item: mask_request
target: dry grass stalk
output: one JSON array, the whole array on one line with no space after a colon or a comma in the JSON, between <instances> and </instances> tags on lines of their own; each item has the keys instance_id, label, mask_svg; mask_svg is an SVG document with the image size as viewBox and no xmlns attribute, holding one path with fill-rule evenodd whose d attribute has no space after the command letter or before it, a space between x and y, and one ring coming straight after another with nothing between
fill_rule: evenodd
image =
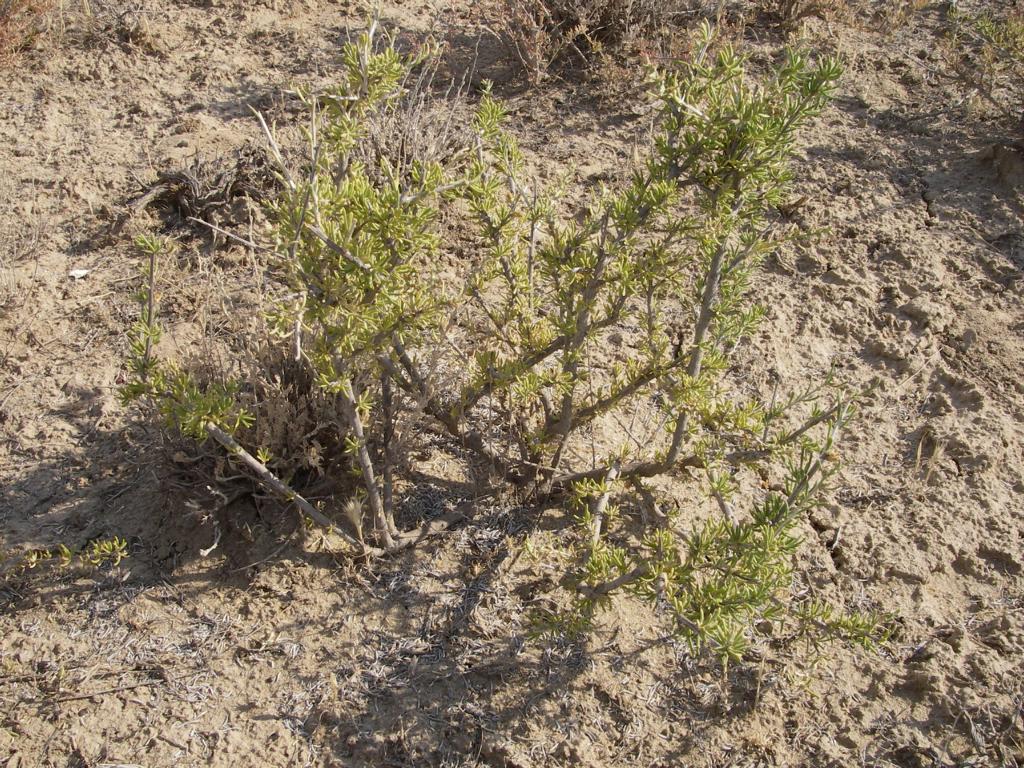
<instances>
[{"instance_id":1,"label":"dry grass stalk","mask_svg":"<svg viewBox=\"0 0 1024 768\"><path fill-rule=\"evenodd\" d=\"M489 10L491 28L518 62L532 84L546 79L553 67L571 57L586 65L606 45L616 45L642 37L661 38L683 18L694 16L693 4L677 0L586 0L579 2L564 0L497 0Z\"/></svg>"},{"instance_id":2,"label":"dry grass stalk","mask_svg":"<svg viewBox=\"0 0 1024 768\"><path fill-rule=\"evenodd\" d=\"M50 0L0 0L0 66L10 64L18 54L28 48L45 26L45 19L54 6Z\"/></svg>"},{"instance_id":3,"label":"dry grass stalk","mask_svg":"<svg viewBox=\"0 0 1024 768\"><path fill-rule=\"evenodd\" d=\"M847 5L847 0L762 0L761 5L764 11L776 19L779 26L788 31L796 30L806 19L815 18L827 21L843 10Z\"/></svg>"}]
</instances>

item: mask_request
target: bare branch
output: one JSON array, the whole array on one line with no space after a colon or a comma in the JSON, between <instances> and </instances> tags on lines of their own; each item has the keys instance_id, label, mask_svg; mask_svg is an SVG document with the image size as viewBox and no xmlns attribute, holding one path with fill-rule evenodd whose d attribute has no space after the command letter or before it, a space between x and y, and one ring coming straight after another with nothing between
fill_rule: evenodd
<instances>
[{"instance_id":1,"label":"bare branch","mask_svg":"<svg viewBox=\"0 0 1024 768\"><path fill-rule=\"evenodd\" d=\"M269 468L249 453L229 434L213 423L207 423L206 432L232 456L240 460L256 477L263 485L286 501L294 503L303 513L317 524L338 534L344 541L363 555L378 554L379 551L365 546L340 528L286 483L278 478Z\"/></svg>"}]
</instances>

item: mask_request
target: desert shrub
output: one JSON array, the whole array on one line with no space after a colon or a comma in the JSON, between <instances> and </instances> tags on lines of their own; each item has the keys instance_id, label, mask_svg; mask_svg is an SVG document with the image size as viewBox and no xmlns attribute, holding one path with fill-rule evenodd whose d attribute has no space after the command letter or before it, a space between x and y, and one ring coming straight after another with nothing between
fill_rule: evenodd
<instances>
[{"instance_id":1,"label":"desert shrub","mask_svg":"<svg viewBox=\"0 0 1024 768\"><path fill-rule=\"evenodd\" d=\"M1003 114L1020 121L1024 115L1024 9L1018 6L1001 14L984 13L972 15L952 10L950 17L952 26L950 63L957 75L976 93Z\"/></svg>"},{"instance_id":2,"label":"desert shrub","mask_svg":"<svg viewBox=\"0 0 1024 768\"><path fill-rule=\"evenodd\" d=\"M692 3L681 0L586 0L582 3L565 0L497 0L485 7L490 26L532 83L543 81L554 67L571 59L578 64L587 64L601 48L640 38L657 39L684 18L693 14Z\"/></svg>"},{"instance_id":3,"label":"desert shrub","mask_svg":"<svg viewBox=\"0 0 1024 768\"><path fill-rule=\"evenodd\" d=\"M403 56L373 27L343 49L344 73L335 90L310 98L309 165L289 169L270 134L271 149L280 163L283 191L269 210L282 292L268 316L282 351L308 372L308 380L334 414L348 474L359 489L342 503L349 523L344 529L272 470L266 446L251 442L264 405L246 380L205 382L153 353L159 333L151 286L141 294L143 315L133 334L128 399L143 399L186 436L219 442L240 465L318 524L334 527L359 557L402 549L418 537L399 530L395 518L395 476L410 459L407 443L425 425L446 434L453 456L466 457L527 504L563 503L575 510L581 528L570 605L539 621L541 630L583 631L616 592L630 591L668 614L678 635L727 659L739 657L757 627L790 618L801 631L868 642L878 629L877 617L845 616L823 604L790 600L797 525L835 471L834 444L853 407L849 398L826 383L767 400L739 395L732 369L737 348L763 315L747 294L758 265L788 237L775 212L787 199L795 132L827 103L840 69L831 58L815 64L792 52L764 84L750 82L743 59L704 25L691 61L675 70L651 74L659 117L646 157L615 188L605 188L573 216L561 213L572 205L527 183L517 143L503 127L504 109L488 92L478 101L466 144L409 155L378 151L369 131L407 108L407 82L422 56ZM716 504L713 513L689 508L693 520L672 512L651 479L674 477ZM160 242L142 239L152 273ZM454 273L445 254L465 254Z\"/></svg>"},{"instance_id":4,"label":"desert shrub","mask_svg":"<svg viewBox=\"0 0 1024 768\"><path fill-rule=\"evenodd\" d=\"M678 57L675 41L681 31L701 17L717 19L724 24L724 18L743 19L752 15L787 32L795 31L808 18L830 20L848 10L848 0L740 0L736 2L722 2L718 0L587 0L581 3L562 0L495 0L483 7L488 26L497 36L532 84L540 83L562 65L589 66L604 52L621 49L624 44L634 42L647 54Z\"/></svg>"},{"instance_id":5,"label":"desert shrub","mask_svg":"<svg viewBox=\"0 0 1024 768\"><path fill-rule=\"evenodd\" d=\"M785 30L795 30L805 19L814 18L827 20L840 11L847 5L847 0L758 0L758 5L761 11L767 14L777 24Z\"/></svg>"}]
</instances>

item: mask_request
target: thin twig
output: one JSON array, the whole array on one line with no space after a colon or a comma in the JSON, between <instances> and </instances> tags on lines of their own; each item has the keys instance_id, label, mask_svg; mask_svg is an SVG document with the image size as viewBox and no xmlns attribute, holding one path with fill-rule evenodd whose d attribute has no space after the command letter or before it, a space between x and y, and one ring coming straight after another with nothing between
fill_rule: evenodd
<instances>
[{"instance_id":1,"label":"thin twig","mask_svg":"<svg viewBox=\"0 0 1024 768\"><path fill-rule=\"evenodd\" d=\"M116 687L88 693L69 696L53 699L42 698L38 699L27 700L26 703L35 704L56 704L80 700L86 700L98 696L121 692L134 689L156 685L162 682L167 682L164 680L152 680L133 684Z\"/></svg>"},{"instance_id":2,"label":"thin twig","mask_svg":"<svg viewBox=\"0 0 1024 768\"><path fill-rule=\"evenodd\" d=\"M262 114L251 106L250 108L258 120L269 145L282 176L289 188L294 191L296 187L295 183L285 163L280 147L275 139Z\"/></svg>"},{"instance_id":3,"label":"thin twig","mask_svg":"<svg viewBox=\"0 0 1024 768\"><path fill-rule=\"evenodd\" d=\"M364 271L370 271L371 268L357 257L352 254L346 249L331 238L319 227L306 221L305 229L313 234L318 238L333 251L358 268Z\"/></svg>"},{"instance_id":4,"label":"thin twig","mask_svg":"<svg viewBox=\"0 0 1024 768\"><path fill-rule=\"evenodd\" d=\"M207 221L188 215L187 220L200 224L241 244L254 250L268 252L274 252L273 248L261 245L230 232Z\"/></svg>"},{"instance_id":5,"label":"thin twig","mask_svg":"<svg viewBox=\"0 0 1024 768\"><path fill-rule=\"evenodd\" d=\"M152 248L149 255L147 309L146 324L148 330L152 330L154 322L154 292L157 249ZM146 332L145 347L141 369L141 376L143 383L147 380L151 360L152 346L152 332Z\"/></svg>"},{"instance_id":6,"label":"thin twig","mask_svg":"<svg viewBox=\"0 0 1024 768\"><path fill-rule=\"evenodd\" d=\"M632 570L612 580L593 586L585 584L581 584L577 586L577 591L587 599L595 599L609 594L620 587L636 582L645 577L649 574L649 569L647 565L640 565Z\"/></svg>"},{"instance_id":7,"label":"thin twig","mask_svg":"<svg viewBox=\"0 0 1024 768\"><path fill-rule=\"evenodd\" d=\"M378 488L372 461L370 457L362 419L360 415L356 392L351 377L345 377L341 382L339 397L342 407L343 414L352 432L356 444L355 457L363 478L363 484L374 520L375 525L379 532L386 550L394 549L397 532L393 519L384 508Z\"/></svg>"}]
</instances>

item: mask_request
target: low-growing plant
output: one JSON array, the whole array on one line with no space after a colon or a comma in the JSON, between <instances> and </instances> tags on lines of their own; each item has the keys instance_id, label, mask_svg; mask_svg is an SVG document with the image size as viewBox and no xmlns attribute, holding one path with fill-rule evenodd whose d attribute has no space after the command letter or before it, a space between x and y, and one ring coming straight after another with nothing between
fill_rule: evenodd
<instances>
[{"instance_id":1,"label":"low-growing plant","mask_svg":"<svg viewBox=\"0 0 1024 768\"><path fill-rule=\"evenodd\" d=\"M1001 14L988 13L970 14L957 11L954 6L950 13L951 29L951 65L959 77L975 92L1004 115L1019 122L1024 119L1024 9L1017 7Z\"/></svg>"},{"instance_id":2,"label":"low-growing plant","mask_svg":"<svg viewBox=\"0 0 1024 768\"><path fill-rule=\"evenodd\" d=\"M62 542L51 548L39 548L30 550L22 554L0 556L0 579L8 579L23 575L28 571L47 566L65 570L77 564L82 567L93 569L106 565L117 566L128 554L127 542L123 538L115 537L108 539L95 539L82 548L73 549Z\"/></svg>"},{"instance_id":3,"label":"low-growing plant","mask_svg":"<svg viewBox=\"0 0 1024 768\"><path fill-rule=\"evenodd\" d=\"M690 3L679 0L587 0L580 2L565 0L497 0L485 6L489 25L521 67L530 82L535 84L547 78L552 68L573 57L578 64L586 64L605 47L641 38L657 38L694 12Z\"/></svg>"},{"instance_id":4,"label":"low-growing plant","mask_svg":"<svg viewBox=\"0 0 1024 768\"><path fill-rule=\"evenodd\" d=\"M522 153L505 127L503 106L487 92L474 110L471 141L435 154L394 155L368 149L367 131L404 109L408 77L424 55L405 56L373 26L343 49L343 77L334 90L310 97L309 164L289 168L268 131L284 190L270 208L276 268L286 284L269 317L282 349L304 368L335 413L348 471L360 490L341 504L351 524L346 531L271 470L266 446L244 444L261 409L243 381L202 383L192 374L156 356L152 276L162 245L150 239L138 243L150 257L142 317L133 334L128 399L144 399L187 436L218 441L239 464L317 523L334 527L360 557L394 551L417 539L396 525L396 477L409 459L405 441L425 424L446 434L453 453L472 457L491 479L531 504L568 503L581 525L571 604L547 619L547 628L581 631L616 592L629 591L671 615L676 634L727 659L739 657L758 626L789 619L804 633L870 642L881 626L875 616L845 616L824 605L790 599L798 524L835 471L834 442L852 412L852 401L826 381L784 397L740 397L734 379L734 351L764 315L747 294L758 265L789 236L775 211L787 201L792 175L788 164L798 129L826 104L841 70L832 58L815 63L792 51L765 83L751 83L742 57L702 26L691 61L672 71L650 73L658 115L646 156L617 187L604 189L574 216L562 213L570 203L526 183ZM688 504L686 516L669 511L651 479L673 477L715 503L714 512ZM455 275L442 253L463 253Z\"/></svg>"},{"instance_id":5,"label":"low-growing plant","mask_svg":"<svg viewBox=\"0 0 1024 768\"><path fill-rule=\"evenodd\" d=\"M846 0L757 0L761 10L769 15L782 28L789 31L797 29L806 19L813 18L827 20L842 9L846 4Z\"/></svg>"},{"instance_id":6,"label":"low-growing plant","mask_svg":"<svg viewBox=\"0 0 1024 768\"><path fill-rule=\"evenodd\" d=\"M0 0L0 64L5 64L16 54L29 46L42 29L45 17L52 7L52 3L47 0Z\"/></svg>"}]
</instances>

